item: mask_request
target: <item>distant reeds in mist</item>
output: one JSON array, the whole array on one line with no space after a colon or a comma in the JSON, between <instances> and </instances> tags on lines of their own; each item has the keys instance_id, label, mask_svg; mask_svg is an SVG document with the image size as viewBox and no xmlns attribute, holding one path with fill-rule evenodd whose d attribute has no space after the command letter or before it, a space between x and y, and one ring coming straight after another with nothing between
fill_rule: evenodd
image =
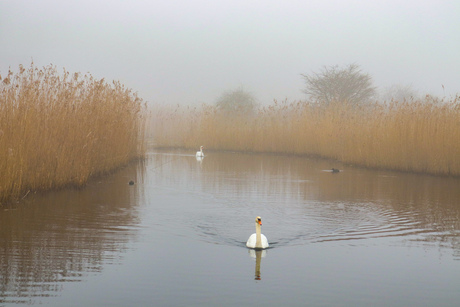
<instances>
[{"instance_id":1,"label":"distant reeds in mist","mask_svg":"<svg viewBox=\"0 0 460 307\"><path fill-rule=\"evenodd\" d=\"M20 65L18 73L9 72L7 76L0 77L0 204L12 199L18 199L30 191L51 189L69 185L83 185L90 176L113 170L132 159L144 155L144 128L145 106L137 96L118 82L109 85L103 80L96 80L90 75L71 74L64 70L63 74L59 74L53 65L38 70L33 64L27 70Z\"/></svg>"},{"instance_id":2,"label":"distant reeds in mist","mask_svg":"<svg viewBox=\"0 0 460 307\"><path fill-rule=\"evenodd\" d=\"M456 97L448 101L440 101L427 96L425 100L382 103L377 103L361 107L351 106L344 104L332 104L325 108L313 103L302 102L288 103L275 103L261 109L253 116L242 115L233 117L221 113L212 106L203 106L199 108L181 107L158 107L154 110L150 129L156 147L182 147L195 149L202 145L209 149L277 153L320 156L339 160L346 163L369 167L444 175L460 176L460 98Z\"/></svg>"}]
</instances>

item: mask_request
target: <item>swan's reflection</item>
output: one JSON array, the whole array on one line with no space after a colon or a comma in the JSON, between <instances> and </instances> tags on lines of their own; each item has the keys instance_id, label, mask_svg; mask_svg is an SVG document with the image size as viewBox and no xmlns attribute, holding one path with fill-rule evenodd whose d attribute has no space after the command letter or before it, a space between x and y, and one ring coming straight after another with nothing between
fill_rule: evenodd
<instances>
[{"instance_id":1,"label":"swan's reflection","mask_svg":"<svg viewBox=\"0 0 460 307\"><path fill-rule=\"evenodd\" d=\"M260 268L261 262L261 258L265 257L266 255L266 250L259 250L249 249L249 254L251 257L256 259L255 272L255 280L261 280L261 272Z\"/></svg>"}]
</instances>

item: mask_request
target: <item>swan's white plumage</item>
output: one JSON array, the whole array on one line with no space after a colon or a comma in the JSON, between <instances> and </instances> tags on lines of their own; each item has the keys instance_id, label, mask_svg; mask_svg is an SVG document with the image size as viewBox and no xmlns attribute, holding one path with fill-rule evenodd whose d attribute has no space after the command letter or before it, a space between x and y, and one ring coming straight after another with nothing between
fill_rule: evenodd
<instances>
[{"instance_id":1,"label":"swan's white plumage","mask_svg":"<svg viewBox=\"0 0 460 307\"><path fill-rule=\"evenodd\" d=\"M256 227L256 233L252 234L249 238L246 244L247 247L249 248L264 249L269 247L268 239L267 239L265 235L261 234L261 218L257 216L255 221Z\"/></svg>"},{"instance_id":2,"label":"swan's white plumage","mask_svg":"<svg viewBox=\"0 0 460 307\"><path fill-rule=\"evenodd\" d=\"M256 247L256 233L253 233L249 238L246 244L247 247L250 248L262 248L264 249L269 247L268 239L267 239L265 235L261 234L261 247Z\"/></svg>"},{"instance_id":3,"label":"swan's white plumage","mask_svg":"<svg viewBox=\"0 0 460 307\"><path fill-rule=\"evenodd\" d=\"M203 146L201 146L200 149L200 151L197 151L196 156L197 157L204 157L203 148Z\"/></svg>"}]
</instances>

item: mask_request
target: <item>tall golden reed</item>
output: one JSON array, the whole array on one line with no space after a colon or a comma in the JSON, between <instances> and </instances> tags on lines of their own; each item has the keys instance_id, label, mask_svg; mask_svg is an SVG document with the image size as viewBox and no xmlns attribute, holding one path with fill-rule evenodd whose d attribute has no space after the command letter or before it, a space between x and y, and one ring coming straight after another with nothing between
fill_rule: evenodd
<instances>
[{"instance_id":1,"label":"tall golden reed","mask_svg":"<svg viewBox=\"0 0 460 307\"><path fill-rule=\"evenodd\" d=\"M90 176L112 170L134 158L145 155L144 136L144 104L137 96L118 82L109 85L103 80L96 80L90 75L71 74L64 70L64 74L59 74L53 65L38 70L33 64L27 69L20 65L18 73L9 72L2 80L0 76L0 173L0 203L22 197L29 191L50 189L70 185L83 185Z\"/></svg>"},{"instance_id":2,"label":"tall golden reed","mask_svg":"<svg viewBox=\"0 0 460 307\"><path fill-rule=\"evenodd\" d=\"M209 149L292 154L303 155L313 155L336 159L345 163L375 168L417 172L442 175L460 175L460 96L446 101L440 101L427 96L424 100L383 103L377 103L363 107L353 107L346 104L333 104L328 107L320 107L314 103L302 102L275 102L271 105L260 109L256 116L244 116L230 117L217 111L214 107L205 105L200 108L169 107L158 107L154 109L151 126L155 147L174 147L197 148L202 145Z\"/></svg>"}]
</instances>

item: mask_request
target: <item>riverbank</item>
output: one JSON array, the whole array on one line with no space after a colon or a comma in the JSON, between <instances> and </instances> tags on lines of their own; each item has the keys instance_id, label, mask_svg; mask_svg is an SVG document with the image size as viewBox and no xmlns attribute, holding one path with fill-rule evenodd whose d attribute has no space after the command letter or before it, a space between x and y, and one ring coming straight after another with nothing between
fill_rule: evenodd
<instances>
[{"instance_id":1,"label":"riverbank","mask_svg":"<svg viewBox=\"0 0 460 307\"><path fill-rule=\"evenodd\" d=\"M440 175L460 176L460 126L460 98L456 97L449 100L440 100L427 96L424 100L383 103L376 103L359 108L341 104L323 107L307 102L276 102L260 109L253 115L230 116L218 112L213 106L205 105L201 107L157 107L153 110L148 132L158 147L181 147L197 149L202 145L209 149L277 153L320 156L338 160L342 162L366 167Z\"/></svg>"},{"instance_id":2,"label":"riverbank","mask_svg":"<svg viewBox=\"0 0 460 307\"><path fill-rule=\"evenodd\" d=\"M85 184L89 177L108 172L121 166L136 158L143 157L145 153L144 135L145 107L141 98L118 82L109 83L94 78L90 75L71 74L65 70L61 75L55 66L37 68L32 63L29 68L19 67L19 73L10 72L0 78L0 171L2 175L0 179L0 204L19 199L31 191L47 190L69 185L80 186Z\"/></svg>"}]
</instances>

